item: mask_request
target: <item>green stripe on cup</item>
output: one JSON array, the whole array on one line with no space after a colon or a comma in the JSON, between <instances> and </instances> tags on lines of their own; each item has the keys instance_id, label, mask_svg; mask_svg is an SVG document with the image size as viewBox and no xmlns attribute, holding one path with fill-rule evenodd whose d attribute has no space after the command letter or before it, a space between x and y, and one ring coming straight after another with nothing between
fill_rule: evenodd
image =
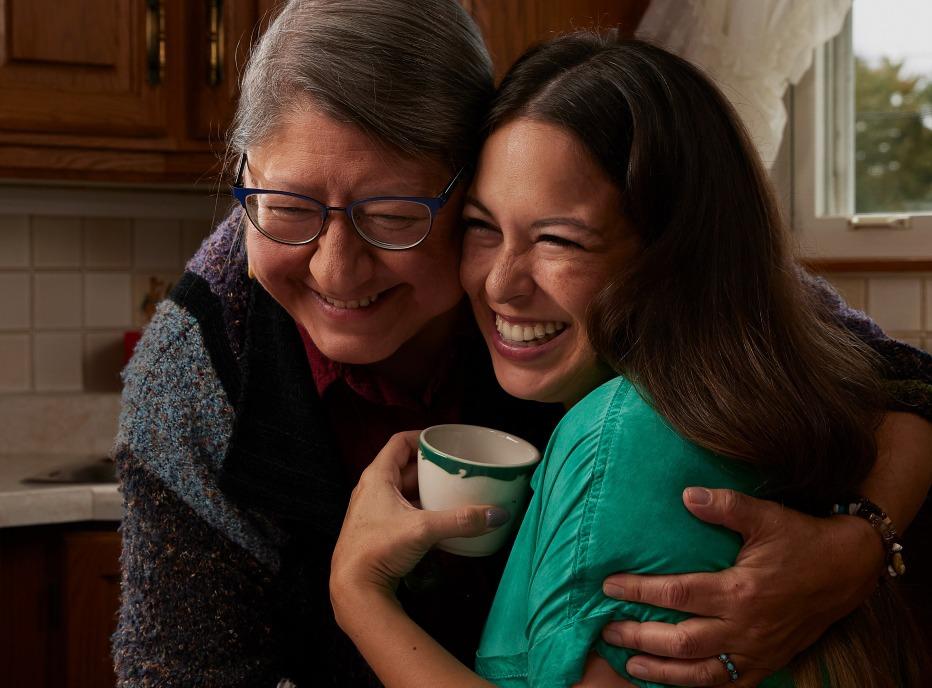
<instances>
[{"instance_id":1,"label":"green stripe on cup","mask_svg":"<svg viewBox=\"0 0 932 688\"><path fill-rule=\"evenodd\" d=\"M511 481L521 476L532 474L538 463L521 466L503 466L479 465L450 457L438 452L427 446L423 442L419 442L419 459L426 460L436 465L449 474L467 478L482 476L504 481Z\"/></svg>"}]
</instances>

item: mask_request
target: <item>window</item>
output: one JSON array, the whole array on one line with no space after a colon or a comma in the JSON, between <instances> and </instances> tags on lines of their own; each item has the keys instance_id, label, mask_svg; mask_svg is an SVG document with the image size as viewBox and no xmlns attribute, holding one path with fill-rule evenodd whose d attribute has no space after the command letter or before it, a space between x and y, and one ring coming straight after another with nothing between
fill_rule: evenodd
<instances>
[{"instance_id":1,"label":"window","mask_svg":"<svg viewBox=\"0 0 932 688\"><path fill-rule=\"evenodd\" d=\"M791 175L791 211L795 228L807 254L827 257L932 258L932 50L928 38L932 30L932 4L926 0L900 0L895 5L884 0L856 0L840 35L816 52L811 69L789 96L792 126L785 144L792 153Z\"/></svg>"}]
</instances>

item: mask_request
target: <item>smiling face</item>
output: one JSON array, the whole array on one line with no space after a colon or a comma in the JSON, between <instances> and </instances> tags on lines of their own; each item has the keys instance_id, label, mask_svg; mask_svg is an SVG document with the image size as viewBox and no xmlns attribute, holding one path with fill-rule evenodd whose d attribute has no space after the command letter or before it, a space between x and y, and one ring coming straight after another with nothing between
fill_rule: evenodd
<instances>
[{"instance_id":1,"label":"smiling face","mask_svg":"<svg viewBox=\"0 0 932 688\"><path fill-rule=\"evenodd\" d=\"M465 231L461 277L492 358L498 381L507 392L521 398L572 405L604 380L606 374L589 342L586 329L588 307L595 295L613 278L637 250L637 239L622 219L620 193L577 138L558 126L519 118L497 129L483 147L476 179L464 205Z\"/></svg>"},{"instance_id":2,"label":"smiling face","mask_svg":"<svg viewBox=\"0 0 932 688\"><path fill-rule=\"evenodd\" d=\"M341 212L332 212L320 237L306 245L283 245L265 237L249 222L245 224L248 258L257 280L308 333L325 356L344 363L369 364L385 361L423 343L438 340L436 329L447 327L462 293L458 278L461 237L457 230L462 192L458 192L436 215L429 235L418 247L397 252L374 247L358 236L350 220ZM248 150L247 187L294 192L312 197L329 206L345 206L352 201L370 197L392 195L430 197L438 195L453 174L442 164L402 156L378 143L353 125L339 122L309 107L282 124L271 138Z\"/></svg>"}]
</instances>

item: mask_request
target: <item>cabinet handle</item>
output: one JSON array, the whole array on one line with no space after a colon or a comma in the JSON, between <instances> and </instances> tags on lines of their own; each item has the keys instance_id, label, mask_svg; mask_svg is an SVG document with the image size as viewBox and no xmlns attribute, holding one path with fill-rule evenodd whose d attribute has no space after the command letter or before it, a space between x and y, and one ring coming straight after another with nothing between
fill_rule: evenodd
<instances>
[{"instance_id":1,"label":"cabinet handle","mask_svg":"<svg viewBox=\"0 0 932 688\"><path fill-rule=\"evenodd\" d=\"M165 16L163 0L146 0L147 11L146 18L146 48L148 72L148 83L152 85L159 85L163 82L165 67Z\"/></svg>"},{"instance_id":2,"label":"cabinet handle","mask_svg":"<svg viewBox=\"0 0 932 688\"><path fill-rule=\"evenodd\" d=\"M208 10L208 67L207 82L209 86L215 87L221 84L223 80L224 49L223 36L223 0L207 0Z\"/></svg>"}]
</instances>

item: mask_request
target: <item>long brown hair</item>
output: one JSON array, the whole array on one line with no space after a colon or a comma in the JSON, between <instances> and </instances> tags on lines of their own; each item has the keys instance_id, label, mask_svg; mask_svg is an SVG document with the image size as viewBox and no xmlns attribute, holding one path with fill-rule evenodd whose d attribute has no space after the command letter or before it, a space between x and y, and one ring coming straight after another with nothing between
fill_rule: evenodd
<instances>
[{"instance_id":1,"label":"long brown hair","mask_svg":"<svg viewBox=\"0 0 932 688\"><path fill-rule=\"evenodd\" d=\"M552 123L574 132L621 191L623 215L641 243L638 254L590 306L589 338L604 362L633 381L656 408L684 437L713 451L762 466L768 479L764 494L815 514L827 514L830 504L851 494L873 467L877 449L874 435L885 400L873 352L842 328L833 311L795 261L770 183L746 132L727 100L697 68L656 46L608 34L577 33L531 48L504 78L487 122L487 133L519 116ZM802 686L825 667L840 681L831 660L834 651L822 645L816 670L799 669ZM913 671L875 665L876 684L863 675L858 684L884 686L891 676L905 677ZM854 624L855 631L876 628L877 614L870 613Z\"/></svg>"}]
</instances>

